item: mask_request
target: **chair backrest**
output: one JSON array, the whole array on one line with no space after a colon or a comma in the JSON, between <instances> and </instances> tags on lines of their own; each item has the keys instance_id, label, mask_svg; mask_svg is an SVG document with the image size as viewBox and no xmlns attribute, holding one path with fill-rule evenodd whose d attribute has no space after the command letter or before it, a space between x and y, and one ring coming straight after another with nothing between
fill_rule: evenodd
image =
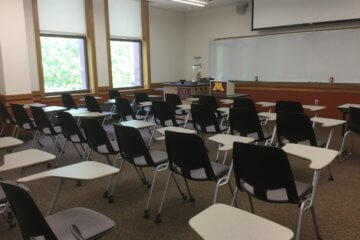
<instances>
[{"instance_id":1,"label":"chair backrest","mask_svg":"<svg viewBox=\"0 0 360 240\"><path fill-rule=\"evenodd\" d=\"M236 183L238 188L243 189L242 184L246 183L252 187L253 189L252 195L259 199L266 201L270 201L267 195L267 191L279 189L285 189L290 203L299 203L299 197L297 192L293 175L286 153L281 148L267 147L259 145L247 144L236 142L235 141L233 149L233 160L235 177Z\"/></svg>"},{"instance_id":2,"label":"chair backrest","mask_svg":"<svg viewBox=\"0 0 360 240\"><path fill-rule=\"evenodd\" d=\"M206 175L209 180L215 180L216 178L208 156L207 154L207 150L203 141L198 135L192 134L181 133L169 131L165 131L165 138L166 148L168 155L170 169L175 172L177 172L189 179L192 179L191 171L198 169L204 169ZM180 172L179 172L177 168L180 168Z\"/></svg>"},{"instance_id":3,"label":"chair backrest","mask_svg":"<svg viewBox=\"0 0 360 240\"><path fill-rule=\"evenodd\" d=\"M111 99L115 99L119 97L121 97L119 91L117 90L111 89L113 90L109 90L108 94L109 92L109 98Z\"/></svg>"},{"instance_id":4,"label":"chair backrest","mask_svg":"<svg viewBox=\"0 0 360 240\"><path fill-rule=\"evenodd\" d=\"M350 107L349 109L350 117L348 125L348 129L349 129L357 133L360 133L360 108L358 108Z\"/></svg>"},{"instance_id":5,"label":"chair backrest","mask_svg":"<svg viewBox=\"0 0 360 240\"><path fill-rule=\"evenodd\" d=\"M302 105L300 102L292 101L278 101L276 102L275 111L276 113L281 112L302 113L304 113L304 110Z\"/></svg>"},{"instance_id":6,"label":"chair backrest","mask_svg":"<svg viewBox=\"0 0 360 240\"><path fill-rule=\"evenodd\" d=\"M71 114L67 112L59 111L57 113L59 124L61 128L63 136L67 139L69 140L73 139L71 137L75 135L77 135L81 143L86 143L86 140L81 131L75 120Z\"/></svg>"},{"instance_id":7,"label":"chair backrest","mask_svg":"<svg viewBox=\"0 0 360 240\"><path fill-rule=\"evenodd\" d=\"M163 101L152 102L152 106L151 108L154 116L155 122L159 121L161 126L166 127L166 121L172 121L173 126L178 126L174 113L168 103Z\"/></svg>"},{"instance_id":8,"label":"chair backrest","mask_svg":"<svg viewBox=\"0 0 360 240\"><path fill-rule=\"evenodd\" d=\"M42 107L35 107L31 106L30 108L32 113L33 118L36 125L36 127L40 132L45 133L44 130L48 128L51 134L52 135L57 135L57 134L50 121L48 117L44 111Z\"/></svg>"},{"instance_id":9,"label":"chair backrest","mask_svg":"<svg viewBox=\"0 0 360 240\"><path fill-rule=\"evenodd\" d=\"M235 108L248 109L256 111L256 108L254 103L252 99L248 98L235 98L234 100L233 107Z\"/></svg>"},{"instance_id":10,"label":"chair backrest","mask_svg":"<svg viewBox=\"0 0 360 240\"><path fill-rule=\"evenodd\" d=\"M309 141L311 146L318 146L317 143L311 120L307 115L299 113L279 112L277 114L277 118L276 122L278 141L281 146L285 144L282 140L287 139L291 143L297 143L303 141Z\"/></svg>"},{"instance_id":11,"label":"chair backrest","mask_svg":"<svg viewBox=\"0 0 360 240\"><path fill-rule=\"evenodd\" d=\"M216 98L213 96L200 96L199 99L199 104L207 105L212 107L216 110L218 108L218 104Z\"/></svg>"},{"instance_id":12,"label":"chair backrest","mask_svg":"<svg viewBox=\"0 0 360 240\"><path fill-rule=\"evenodd\" d=\"M258 139L256 140L263 141L264 139L264 135L260 122L259 118L257 114L256 110L254 110L246 108L230 108L230 112L229 119L231 135L236 133L233 131L239 132L241 136L248 136L248 134L257 133L258 137Z\"/></svg>"},{"instance_id":13,"label":"chair backrest","mask_svg":"<svg viewBox=\"0 0 360 240\"><path fill-rule=\"evenodd\" d=\"M24 105L16 104L10 104L11 110L12 108L13 115L17 124L19 127L23 127L24 125L28 124L32 130L36 130L36 128L33 123L23 106Z\"/></svg>"},{"instance_id":14,"label":"chair backrest","mask_svg":"<svg viewBox=\"0 0 360 240\"><path fill-rule=\"evenodd\" d=\"M77 109L77 106L72 96L70 95L72 94L62 93L61 95L64 107L66 107L68 109Z\"/></svg>"},{"instance_id":15,"label":"chair backrest","mask_svg":"<svg viewBox=\"0 0 360 240\"><path fill-rule=\"evenodd\" d=\"M5 105L1 100L0 103L0 118L4 123L7 122L5 123L15 124L15 121L14 120L10 115L8 111L6 106Z\"/></svg>"},{"instance_id":16,"label":"chair backrest","mask_svg":"<svg viewBox=\"0 0 360 240\"><path fill-rule=\"evenodd\" d=\"M88 95L89 96L84 96L87 109L89 110L87 111L94 112L99 112L101 113L102 111L95 97Z\"/></svg>"},{"instance_id":17,"label":"chair backrest","mask_svg":"<svg viewBox=\"0 0 360 240\"><path fill-rule=\"evenodd\" d=\"M134 158L144 156L145 160L149 166L153 166L154 162L148 150L147 146L142 137L138 129L130 127L119 125L114 124L114 129L119 149L122 153L125 159L131 163L135 165Z\"/></svg>"},{"instance_id":18,"label":"chair backrest","mask_svg":"<svg viewBox=\"0 0 360 240\"><path fill-rule=\"evenodd\" d=\"M135 120L137 119L135 114L132 108L128 99L119 97L121 98L115 98L115 105L117 109L117 113L119 114L123 122L127 120L127 116L133 116L131 117Z\"/></svg>"},{"instance_id":19,"label":"chair backrest","mask_svg":"<svg viewBox=\"0 0 360 240\"><path fill-rule=\"evenodd\" d=\"M38 236L42 236L46 239L52 240L56 240L57 238L50 227L28 192L21 187L17 185L9 183L0 182L0 184L4 191L14 213L18 223L24 240L30 240Z\"/></svg>"},{"instance_id":20,"label":"chair backrest","mask_svg":"<svg viewBox=\"0 0 360 240\"><path fill-rule=\"evenodd\" d=\"M141 102L149 102L150 100L150 98L149 98L147 93L143 92L137 92L133 95L135 95L135 101L138 106Z\"/></svg>"},{"instance_id":21,"label":"chair backrest","mask_svg":"<svg viewBox=\"0 0 360 240\"><path fill-rule=\"evenodd\" d=\"M81 120L81 124L84 130L86 140L90 148L96 152L100 152L98 147L102 146L106 146L107 150L109 154L116 154L116 153L109 139L105 130L101 124L97 119L88 119L84 118Z\"/></svg>"},{"instance_id":22,"label":"chair backrest","mask_svg":"<svg viewBox=\"0 0 360 240\"><path fill-rule=\"evenodd\" d=\"M165 99L167 103L168 103L174 113L177 109L177 105L181 105L182 103L180 96L176 94L165 94Z\"/></svg>"},{"instance_id":23,"label":"chair backrest","mask_svg":"<svg viewBox=\"0 0 360 240\"><path fill-rule=\"evenodd\" d=\"M193 125L195 130L199 132L200 131L205 133L207 132L206 128L210 126L214 126L216 132L220 133L221 131L216 117L214 108L208 105L198 104L192 104L191 107L191 112ZM200 126L200 130L199 131L198 126Z\"/></svg>"}]
</instances>

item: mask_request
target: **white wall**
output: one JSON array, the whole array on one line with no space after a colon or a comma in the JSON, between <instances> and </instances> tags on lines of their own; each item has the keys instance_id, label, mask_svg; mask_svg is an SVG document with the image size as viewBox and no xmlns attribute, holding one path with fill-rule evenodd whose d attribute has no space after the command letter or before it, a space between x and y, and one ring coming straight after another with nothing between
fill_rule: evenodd
<instances>
[{"instance_id":1,"label":"white wall","mask_svg":"<svg viewBox=\"0 0 360 240\"><path fill-rule=\"evenodd\" d=\"M184 70L185 68L185 38L186 28L185 21L186 13L152 7L149 10L150 26L150 45L151 67L151 78L153 83L177 81L185 78Z\"/></svg>"},{"instance_id":2,"label":"white wall","mask_svg":"<svg viewBox=\"0 0 360 240\"><path fill-rule=\"evenodd\" d=\"M0 0L0 39L2 59L2 66L6 93L7 95L31 93L30 70L29 63L28 46L26 32L24 8L24 4L23 0Z\"/></svg>"},{"instance_id":3,"label":"white wall","mask_svg":"<svg viewBox=\"0 0 360 240\"><path fill-rule=\"evenodd\" d=\"M0 44L0 94L5 94L5 87L4 76L3 67L2 60L1 45L1 41Z\"/></svg>"}]
</instances>

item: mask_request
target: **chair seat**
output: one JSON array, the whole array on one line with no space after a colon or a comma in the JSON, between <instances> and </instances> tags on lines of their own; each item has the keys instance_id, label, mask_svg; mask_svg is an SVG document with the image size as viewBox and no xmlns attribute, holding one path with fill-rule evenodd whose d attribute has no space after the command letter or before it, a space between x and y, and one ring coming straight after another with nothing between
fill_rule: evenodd
<instances>
[{"instance_id":1,"label":"chair seat","mask_svg":"<svg viewBox=\"0 0 360 240\"><path fill-rule=\"evenodd\" d=\"M324 147L326 146L326 142L325 141L317 140L317 147ZM311 145L309 140L303 140L305 141L300 141L296 143L298 144L306 145L310 146ZM282 142L285 144L290 142L285 138L282 138Z\"/></svg>"},{"instance_id":2,"label":"chair seat","mask_svg":"<svg viewBox=\"0 0 360 240\"><path fill-rule=\"evenodd\" d=\"M267 198L269 201L276 202L289 202L289 200L285 189L283 188L284 189L279 189L267 191ZM295 181L295 184L299 198L301 199L307 196L312 190L312 186L301 182ZM246 183L242 182L243 189L252 194L254 194L254 191L252 186Z\"/></svg>"},{"instance_id":3,"label":"chair seat","mask_svg":"<svg viewBox=\"0 0 360 240\"><path fill-rule=\"evenodd\" d=\"M56 133L59 134L62 132L61 129L61 127L59 126L55 126L53 127ZM51 135L50 129L48 128L44 128L43 130L43 134L47 135Z\"/></svg>"},{"instance_id":4,"label":"chair seat","mask_svg":"<svg viewBox=\"0 0 360 240\"><path fill-rule=\"evenodd\" d=\"M217 133L215 127L216 126L210 126L206 127L206 133ZM224 126L219 126L221 132L224 132L228 130L228 127Z\"/></svg>"},{"instance_id":5,"label":"chair seat","mask_svg":"<svg viewBox=\"0 0 360 240\"><path fill-rule=\"evenodd\" d=\"M249 137L253 138L258 141L259 139L258 133L256 132L249 134L246 136ZM265 140L269 139L272 135L273 134L265 131L263 131L264 136L264 140Z\"/></svg>"},{"instance_id":6,"label":"chair seat","mask_svg":"<svg viewBox=\"0 0 360 240\"><path fill-rule=\"evenodd\" d=\"M155 164L158 165L166 163L168 160L168 156L166 152L151 150L149 152ZM149 165L147 163L144 156L141 156L139 157L134 158L134 161L135 165L142 167L145 167Z\"/></svg>"},{"instance_id":7,"label":"chair seat","mask_svg":"<svg viewBox=\"0 0 360 240\"><path fill-rule=\"evenodd\" d=\"M229 170L229 166L221 164L222 163L212 162L211 161L211 165L214 172L216 178L221 178L227 175ZM191 170L190 175L191 173L191 178L194 180L208 180L206 173L204 168L199 169ZM178 171L181 172L180 168L177 168Z\"/></svg>"},{"instance_id":8,"label":"chair seat","mask_svg":"<svg viewBox=\"0 0 360 240\"><path fill-rule=\"evenodd\" d=\"M86 239L96 239L100 237L110 231L115 227L115 222L109 218L99 213L89 209L83 208L74 208L66 210L54 214L50 216L46 217L47 222L57 237L59 239L76 240L71 231L70 227L74 224L78 227L82 235Z\"/></svg>"}]
</instances>

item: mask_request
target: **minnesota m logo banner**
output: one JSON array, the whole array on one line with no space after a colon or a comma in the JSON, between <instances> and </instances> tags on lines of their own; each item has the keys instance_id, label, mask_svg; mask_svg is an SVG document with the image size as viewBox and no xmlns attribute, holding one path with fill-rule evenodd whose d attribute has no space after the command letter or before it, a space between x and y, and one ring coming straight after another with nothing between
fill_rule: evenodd
<instances>
[{"instance_id":1,"label":"minnesota m logo banner","mask_svg":"<svg viewBox=\"0 0 360 240\"><path fill-rule=\"evenodd\" d=\"M225 90L223 86L223 83L221 82L215 82L212 90L215 91L217 91L224 92Z\"/></svg>"}]
</instances>

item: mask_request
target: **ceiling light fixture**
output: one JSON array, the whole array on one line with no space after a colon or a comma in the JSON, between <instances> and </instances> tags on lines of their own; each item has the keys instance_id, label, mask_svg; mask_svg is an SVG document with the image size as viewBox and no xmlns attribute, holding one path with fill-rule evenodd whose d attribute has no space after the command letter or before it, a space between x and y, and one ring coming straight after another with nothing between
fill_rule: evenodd
<instances>
[{"instance_id":1,"label":"ceiling light fixture","mask_svg":"<svg viewBox=\"0 0 360 240\"><path fill-rule=\"evenodd\" d=\"M201 7L205 7L207 4L207 2L199 0L172 0L170 1L177 2L187 4Z\"/></svg>"}]
</instances>

